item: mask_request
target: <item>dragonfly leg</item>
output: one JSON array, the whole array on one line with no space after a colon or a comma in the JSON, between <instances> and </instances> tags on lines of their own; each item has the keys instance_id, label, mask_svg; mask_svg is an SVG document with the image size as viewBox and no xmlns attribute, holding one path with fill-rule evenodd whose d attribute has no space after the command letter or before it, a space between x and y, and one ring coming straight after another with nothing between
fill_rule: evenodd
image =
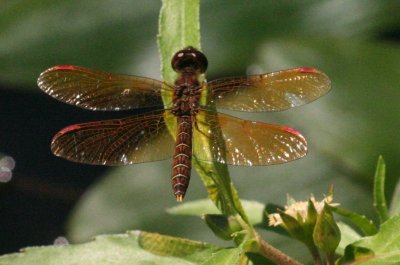
<instances>
[{"instance_id":1,"label":"dragonfly leg","mask_svg":"<svg viewBox=\"0 0 400 265\"><path fill-rule=\"evenodd\" d=\"M194 125L194 128L203 135L209 139L211 139L211 138L209 134L209 133L202 131L198 125L198 123L196 119L196 117L193 121Z\"/></svg>"}]
</instances>

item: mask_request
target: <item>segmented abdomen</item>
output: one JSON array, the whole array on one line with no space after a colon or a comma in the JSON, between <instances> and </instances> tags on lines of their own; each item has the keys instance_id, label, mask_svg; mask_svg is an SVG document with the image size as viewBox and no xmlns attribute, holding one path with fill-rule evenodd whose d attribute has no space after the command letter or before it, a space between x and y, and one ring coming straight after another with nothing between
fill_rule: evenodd
<instances>
[{"instance_id":1,"label":"segmented abdomen","mask_svg":"<svg viewBox=\"0 0 400 265\"><path fill-rule=\"evenodd\" d=\"M191 167L192 145L192 116L178 116L177 121L178 131L176 139L175 150L173 158L172 177L172 185L174 193L176 197L177 201L182 201L183 199L189 184L191 173Z\"/></svg>"}]
</instances>

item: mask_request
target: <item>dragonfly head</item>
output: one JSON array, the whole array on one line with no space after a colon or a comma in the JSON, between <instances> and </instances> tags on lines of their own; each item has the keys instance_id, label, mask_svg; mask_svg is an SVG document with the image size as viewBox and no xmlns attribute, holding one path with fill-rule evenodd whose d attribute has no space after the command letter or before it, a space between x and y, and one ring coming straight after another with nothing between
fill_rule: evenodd
<instances>
[{"instance_id":1,"label":"dragonfly head","mask_svg":"<svg viewBox=\"0 0 400 265\"><path fill-rule=\"evenodd\" d=\"M208 61L205 55L201 52L193 47L189 46L177 52L173 57L171 61L171 65L175 72L183 72L187 70L188 69L192 71L194 70L197 73L204 73L206 70L208 65Z\"/></svg>"}]
</instances>

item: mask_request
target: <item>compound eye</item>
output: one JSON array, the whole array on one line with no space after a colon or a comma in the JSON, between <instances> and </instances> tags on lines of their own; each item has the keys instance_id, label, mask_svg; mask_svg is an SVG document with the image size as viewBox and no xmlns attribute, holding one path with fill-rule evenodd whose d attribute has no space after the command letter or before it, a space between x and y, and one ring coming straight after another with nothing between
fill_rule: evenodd
<instances>
[{"instance_id":1,"label":"compound eye","mask_svg":"<svg viewBox=\"0 0 400 265\"><path fill-rule=\"evenodd\" d=\"M197 72L203 73L207 70L208 63L207 59L203 53L196 49L192 47L188 47L184 49L177 52L173 57L171 63L172 68L177 72L181 72L182 71L186 68L192 68Z\"/></svg>"}]
</instances>

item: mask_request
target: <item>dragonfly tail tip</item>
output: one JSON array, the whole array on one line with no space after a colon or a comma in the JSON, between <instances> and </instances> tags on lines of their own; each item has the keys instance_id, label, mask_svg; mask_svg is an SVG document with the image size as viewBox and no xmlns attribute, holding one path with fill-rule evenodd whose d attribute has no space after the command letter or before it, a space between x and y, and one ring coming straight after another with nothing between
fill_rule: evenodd
<instances>
[{"instance_id":1,"label":"dragonfly tail tip","mask_svg":"<svg viewBox=\"0 0 400 265\"><path fill-rule=\"evenodd\" d=\"M176 197L176 201L179 202L183 202L183 195L181 194L177 194Z\"/></svg>"}]
</instances>

